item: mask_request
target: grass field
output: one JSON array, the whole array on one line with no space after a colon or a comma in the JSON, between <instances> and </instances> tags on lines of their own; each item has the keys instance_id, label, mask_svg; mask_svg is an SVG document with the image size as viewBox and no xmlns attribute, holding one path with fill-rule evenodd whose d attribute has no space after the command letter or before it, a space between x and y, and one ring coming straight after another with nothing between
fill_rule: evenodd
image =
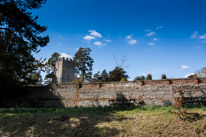
<instances>
[{"instance_id":1,"label":"grass field","mask_svg":"<svg viewBox=\"0 0 206 137\"><path fill-rule=\"evenodd\" d=\"M180 136L186 136L184 137L193 136L206 136L206 107L192 107L186 109L188 113L183 116L179 119L176 115L174 115L172 107L145 106L140 108L136 107L121 110L110 107L87 108L53 109L40 108L36 109L35 108L7 109L0 109L0 136L20 136L18 137L30 136L34 137L39 136L56 136L67 136L72 137L83 136L106 136L104 137L113 136Z\"/></svg>"}]
</instances>

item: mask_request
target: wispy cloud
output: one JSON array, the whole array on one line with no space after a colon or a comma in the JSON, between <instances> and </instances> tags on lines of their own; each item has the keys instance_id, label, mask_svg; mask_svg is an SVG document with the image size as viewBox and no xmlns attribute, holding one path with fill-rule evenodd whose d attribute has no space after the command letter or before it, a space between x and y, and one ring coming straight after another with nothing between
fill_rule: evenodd
<instances>
[{"instance_id":1,"label":"wispy cloud","mask_svg":"<svg viewBox=\"0 0 206 137\"><path fill-rule=\"evenodd\" d=\"M112 42L112 40L106 39L103 41L108 42Z\"/></svg>"},{"instance_id":2,"label":"wispy cloud","mask_svg":"<svg viewBox=\"0 0 206 137\"><path fill-rule=\"evenodd\" d=\"M156 27L156 31L157 30L164 28L164 26L160 26Z\"/></svg>"},{"instance_id":3,"label":"wispy cloud","mask_svg":"<svg viewBox=\"0 0 206 137\"><path fill-rule=\"evenodd\" d=\"M200 35L199 38L200 39L206 39L206 34L202 34L204 35Z\"/></svg>"},{"instance_id":4,"label":"wispy cloud","mask_svg":"<svg viewBox=\"0 0 206 137\"><path fill-rule=\"evenodd\" d=\"M90 30L87 32L90 32L90 35L96 37L100 37L101 39L102 35L100 33L95 30Z\"/></svg>"},{"instance_id":5,"label":"wispy cloud","mask_svg":"<svg viewBox=\"0 0 206 137\"><path fill-rule=\"evenodd\" d=\"M132 39L132 34L127 36L126 37L126 42L127 40L128 44L133 45L137 43L137 39L136 41L133 37Z\"/></svg>"},{"instance_id":6,"label":"wispy cloud","mask_svg":"<svg viewBox=\"0 0 206 137\"><path fill-rule=\"evenodd\" d=\"M102 43L103 42L97 41L93 43L95 45L101 47L106 45Z\"/></svg>"},{"instance_id":7,"label":"wispy cloud","mask_svg":"<svg viewBox=\"0 0 206 137\"><path fill-rule=\"evenodd\" d=\"M131 39L132 37L132 35L128 35L127 37L126 35L126 39Z\"/></svg>"},{"instance_id":8,"label":"wispy cloud","mask_svg":"<svg viewBox=\"0 0 206 137\"><path fill-rule=\"evenodd\" d=\"M66 58L72 58L72 56L65 53L60 53L60 57L63 58L63 57Z\"/></svg>"},{"instance_id":9,"label":"wispy cloud","mask_svg":"<svg viewBox=\"0 0 206 137\"><path fill-rule=\"evenodd\" d=\"M154 32L150 32L146 34L148 37L152 36L156 33Z\"/></svg>"},{"instance_id":10,"label":"wispy cloud","mask_svg":"<svg viewBox=\"0 0 206 137\"><path fill-rule=\"evenodd\" d=\"M137 43L137 40L131 39L133 40L129 40L128 43L131 45L133 45Z\"/></svg>"},{"instance_id":11,"label":"wispy cloud","mask_svg":"<svg viewBox=\"0 0 206 137\"><path fill-rule=\"evenodd\" d=\"M90 40L97 39L95 37L88 35L87 35L82 38L85 40Z\"/></svg>"},{"instance_id":12,"label":"wispy cloud","mask_svg":"<svg viewBox=\"0 0 206 137\"><path fill-rule=\"evenodd\" d=\"M148 43L148 45L153 46L156 44L154 43L150 42L152 43Z\"/></svg>"},{"instance_id":13,"label":"wispy cloud","mask_svg":"<svg viewBox=\"0 0 206 137\"><path fill-rule=\"evenodd\" d=\"M159 40L157 38L153 38L154 42L155 41Z\"/></svg>"},{"instance_id":14,"label":"wispy cloud","mask_svg":"<svg viewBox=\"0 0 206 137\"><path fill-rule=\"evenodd\" d=\"M186 65L182 65L181 68L184 69L188 69L190 67Z\"/></svg>"},{"instance_id":15,"label":"wispy cloud","mask_svg":"<svg viewBox=\"0 0 206 137\"><path fill-rule=\"evenodd\" d=\"M193 38L193 39L198 37L198 33L200 32L196 31L193 33L192 32L191 38Z\"/></svg>"},{"instance_id":16,"label":"wispy cloud","mask_svg":"<svg viewBox=\"0 0 206 137\"><path fill-rule=\"evenodd\" d=\"M196 31L192 33L190 37L190 38L198 40L202 43L206 43L206 40L205 42L206 38L206 34L201 34L203 35L199 34L199 31Z\"/></svg>"},{"instance_id":17,"label":"wispy cloud","mask_svg":"<svg viewBox=\"0 0 206 137\"><path fill-rule=\"evenodd\" d=\"M90 33L83 37L84 40L90 41L97 38L102 38L102 35L98 32L95 30L89 30L88 32Z\"/></svg>"}]
</instances>

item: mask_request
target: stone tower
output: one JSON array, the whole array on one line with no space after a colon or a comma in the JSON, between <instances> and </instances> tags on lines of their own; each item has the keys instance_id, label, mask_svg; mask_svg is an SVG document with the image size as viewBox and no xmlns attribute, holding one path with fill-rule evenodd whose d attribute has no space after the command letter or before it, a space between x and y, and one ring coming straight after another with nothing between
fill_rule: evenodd
<instances>
[{"instance_id":1,"label":"stone tower","mask_svg":"<svg viewBox=\"0 0 206 137\"><path fill-rule=\"evenodd\" d=\"M56 83L60 83L71 82L74 80L75 70L75 65L74 61L70 59L69 61L68 58L64 59L66 58L61 58L57 60L55 65L56 71L55 70L56 79Z\"/></svg>"}]
</instances>

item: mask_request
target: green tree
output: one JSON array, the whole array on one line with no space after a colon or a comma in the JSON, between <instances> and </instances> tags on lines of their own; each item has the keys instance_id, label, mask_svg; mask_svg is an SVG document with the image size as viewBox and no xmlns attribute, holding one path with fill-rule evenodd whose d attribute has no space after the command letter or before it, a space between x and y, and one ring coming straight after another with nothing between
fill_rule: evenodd
<instances>
[{"instance_id":1,"label":"green tree","mask_svg":"<svg viewBox=\"0 0 206 137\"><path fill-rule=\"evenodd\" d=\"M134 78L134 81L139 80L145 80L145 77L143 76L138 76Z\"/></svg>"},{"instance_id":2,"label":"green tree","mask_svg":"<svg viewBox=\"0 0 206 137\"><path fill-rule=\"evenodd\" d=\"M152 75L150 74L148 74L146 78L146 80L152 80Z\"/></svg>"},{"instance_id":3,"label":"green tree","mask_svg":"<svg viewBox=\"0 0 206 137\"><path fill-rule=\"evenodd\" d=\"M92 69L94 61L90 56L90 52L93 51L89 48L79 48L79 49L76 53L74 57L75 65L76 75L79 75L81 79L82 82L89 81L91 80L92 76Z\"/></svg>"},{"instance_id":4,"label":"green tree","mask_svg":"<svg viewBox=\"0 0 206 137\"><path fill-rule=\"evenodd\" d=\"M106 71L105 69L104 69L101 74L100 77L101 81L104 82L108 82L109 80L109 75Z\"/></svg>"},{"instance_id":5,"label":"green tree","mask_svg":"<svg viewBox=\"0 0 206 137\"><path fill-rule=\"evenodd\" d=\"M119 81L123 78L125 78L126 81L128 77L129 79L129 77L126 73L126 72L123 68L119 67L115 67L115 69L109 72L109 81Z\"/></svg>"},{"instance_id":6,"label":"green tree","mask_svg":"<svg viewBox=\"0 0 206 137\"><path fill-rule=\"evenodd\" d=\"M186 78L192 79L193 78L197 78L198 77L197 74L192 74L190 75Z\"/></svg>"},{"instance_id":7,"label":"green tree","mask_svg":"<svg viewBox=\"0 0 206 137\"><path fill-rule=\"evenodd\" d=\"M38 17L32 17L31 10L35 9L39 9L46 1L46 0L1 0L0 3L0 53L1 51L0 58L0 80L1 86L9 86L17 84L18 85L26 84L35 83L37 79L33 76L39 74L38 70L42 67L42 63L34 58L33 55L41 51L37 48L46 46L49 41L49 36L42 36L41 32L42 33L46 31L46 27L38 24L37 21ZM6 78L8 81L4 82Z\"/></svg>"},{"instance_id":8,"label":"green tree","mask_svg":"<svg viewBox=\"0 0 206 137\"><path fill-rule=\"evenodd\" d=\"M92 82L97 82L101 81L100 74L99 70L98 72L93 75Z\"/></svg>"},{"instance_id":9,"label":"green tree","mask_svg":"<svg viewBox=\"0 0 206 137\"><path fill-rule=\"evenodd\" d=\"M55 83L56 81L55 71L56 71L55 65L58 58L59 59L60 58L60 54L56 52L54 53L53 53L46 63L45 67L46 69L47 75L45 77L45 84L51 84L52 82Z\"/></svg>"},{"instance_id":10,"label":"green tree","mask_svg":"<svg viewBox=\"0 0 206 137\"><path fill-rule=\"evenodd\" d=\"M163 79L167 79L166 75L164 74L163 73L161 77L162 81Z\"/></svg>"}]
</instances>

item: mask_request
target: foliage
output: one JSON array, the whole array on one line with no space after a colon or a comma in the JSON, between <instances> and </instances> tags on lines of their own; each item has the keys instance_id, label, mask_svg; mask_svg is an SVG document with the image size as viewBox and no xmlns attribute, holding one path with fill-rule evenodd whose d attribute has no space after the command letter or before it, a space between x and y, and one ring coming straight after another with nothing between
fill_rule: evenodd
<instances>
[{"instance_id":1,"label":"foliage","mask_svg":"<svg viewBox=\"0 0 206 137\"><path fill-rule=\"evenodd\" d=\"M45 77L45 84L51 84L52 82L56 82L55 71L56 70L55 66L57 59L61 58L60 57L60 54L56 52L54 53L53 53L46 63L45 67L46 69L47 75Z\"/></svg>"},{"instance_id":2,"label":"foliage","mask_svg":"<svg viewBox=\"0 0 206 137\"><path fill-rule=\"evenodd\" d=\"M100 82L101 80L100 76L100 72L99 71L93 75L92 82Z\"/></svg>"},{"instance_id":3,"label":"foliage","mask_svg":"<svg viewBox=\"0 0 206 137\"><path fill-rule=\"evenodd\" d=\"M127 79L123 77L121 80L121 82L127 81Z\"/></svg>"},{"instance_id":4,"label":"foliage","mask_svg":"<svg viewBox=\"0 0 206 137\"><path fill-rule=\"evenodd\" d=\"M199 78L206 78L206 67L204 67L202 68L196 72L196 73Z\"/></svg>"},{"instance_id":5,"label":"foliage","mask_svg":"<svg viewBox=\"0 0 206 137\"><path fill-rule=\"evenodd\" d=\"M1 87L3 86L10 89L11 85L15 86L25 84L35 84L41 80L40 76L40 72L39 72L43 65L41 59L37 60L33 57L33 53L35 54L39 52L38 48L46 46L49 40L49 36L43 36L40 34L46 31L46 27L38 24L37 21L38 17L32 17L31 10L40 8L42 4L43 4L47 1L43 0L25 0L27 1L19 0L20 1L12 0L1 0L0 3L0 53L1 51L0 58L0 81Z\"/></svg>"},{"instance_id":6,"label":"foliage","mask_svg":"<svg viewBox=\"0 0 206 137\"><path fill-rule=\"evenodd\" d=\"M134 81L139 80L145 80L145 77L143 76L136 76L134 79Z\"/></svg>"},{"instance_id":7,"label":"foliage","mask_svg":"<svg viewBox=\"0 0 206 137\"><path fill-rule=\"evenodd\" d=\"M166 75L164 74L163 73L161 77L162 81L163 79L167 79Z\"/></svg>"},{"instance_id":8,"label":"foliage","mask_svg":"<svg viewBox=\"0 0 206 137\"><path fill-rule=\"evenodd\" d=\"M101 74L100 76L100 71L99 71L93 75L92 82L108 82L109 80L109 75L106 71L105 69L104 69Z\"/></svg>"},{"instance_id":9,"label":"foliage","mask_svg":"<svg viewBox=\"0 0 206 137\"><path fill-rule=\"evenodd\" d=\"M123 78L125 78L127 81L127 77L128 79L129 77L126 73L126 72L123 68L119 67L115 67L115 69L109 72L109 81L119 81Z\"/></svg>"},{"instance_id":10,"label":"foliage","mask_svg":"<svg viewBox=\"0 0 206 137\"><path fill-rule=\"evenodd\" d=\"M174 111L176 109L178 109L178 112L174 112L174 114L178 116L178 118L182 117L180 116L186 113L186 110L181 110L182 107L184 107L184 98L183 94L185 94L181 91L183 90L178 90L174 92L179 94L179 97L174 97L175 103L174 102L173 107Z\"/></svg>"},{"instance_id":11,"label":"foliage","mask_svg":"<svg viewBox=\"0 0 206 137\"><path fill-rule=\"evenodd\" d=\"M199 77L196 75L198 74L192 74L194 75L189 75L187 78L191 79Z\"/></svg>"},{"instance_id":12,"label":"foliage","mask_svg":"<svg viewBox=\"0 0 206 137\"><path fill-rule=\"evenodd\" d=\"M101 81L104 82L108 82L109 80L109 75L106 71L105 69L104 69L101 74L100 77Z\"/></svg>"},{"instance_id":13,"label":"foliage","mask_svg":"<svg viewBox=\"0 0 206 137\"><path fill-rule=\"evenodd\" d=\"M152 80L152 75L150 74L148 74L146 78L146 80Z\"/></svg>"},{"instance_id":14,"label":"foliage","mask_svg":"<svg viewBox=\"0 0 206 137\"><path fill-rule=\"evenodd\" d=\"M82 82L89 81L91 80L92 76L92 68L94 61L90 56L90 52L93 51L89 48L82 48L80 47L78 51L76 53L74 57L75 65L76 75L79 75L81 77L82 81Z\"/></svg>"}]
</instances>

